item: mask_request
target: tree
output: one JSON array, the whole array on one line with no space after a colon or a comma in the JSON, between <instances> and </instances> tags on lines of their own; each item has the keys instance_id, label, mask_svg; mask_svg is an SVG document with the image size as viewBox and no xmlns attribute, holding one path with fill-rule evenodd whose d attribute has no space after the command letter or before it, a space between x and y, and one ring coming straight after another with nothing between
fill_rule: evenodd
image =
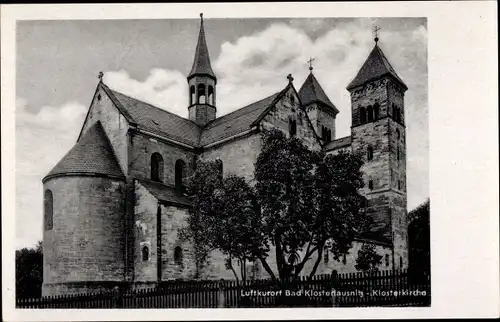
<instances>
[{"instance_id":1,"label":"tree","mask_svg":"<svg viewBox=\"0 0 500 322\"><path fill-rule=\"evenodd\" d=\"M374 245L370 244L364 244L358 252L358 256L356 260L355 268L359 271L378 271L378 266L382 260L382 256L377 253Z\"/></svg>"},{"instance_id":2,"label":"tree","mask_svg":"<svg viewBox=\"0 0 500 322\"><path fill-rule=\"evenodd\" d=\"M430 201L429 199L408 213L410 223L408 227L409 245L409 269L416 273L426 275L430 275Z\"/></svg>"},{"instance_id":3,"label":"tree","mask_svg":"<svg viewBox=\"0 0 500 322\"><path fill-rule=\"evenodd\" d=\"M227 268L233 270L232 259L237 259L243 264L258 259L272 279L297 279L307 261L317 254L315 264L308 277L313 277L321 260L323 251L330 251L336 260L348 252L354 238L360 235L365 227L365 219L363 211L364 199L357 191L364 185L360 169L362 162L361 156L345 152L326 156L321 152L312 151L296 137L287 138L280 130L271 130L263 134L263 145L255 165L255 187L251 187L243 178L231 175L224 179L216 175L217 166L214 161L202 162L198 167L188 190L193 193L194 201L187 227L183 231L184 236L202 241L208 251L218 249L228 256ZM267 262L270 250L270 245L274 245L277 272L273 271Z\"/></svg>"},{"instance_id":4,"label":"tree","mask_svg":"<svg viewBox=\"0 0 500 322\"><path fill-rule=\"evenodd\" d=\"M39 241L35 248L23 248L19 250L16 250L16 298L36 298L41 297L41 292L43 280L43 245L41 241Z\"/></svg>"}]
</instances>

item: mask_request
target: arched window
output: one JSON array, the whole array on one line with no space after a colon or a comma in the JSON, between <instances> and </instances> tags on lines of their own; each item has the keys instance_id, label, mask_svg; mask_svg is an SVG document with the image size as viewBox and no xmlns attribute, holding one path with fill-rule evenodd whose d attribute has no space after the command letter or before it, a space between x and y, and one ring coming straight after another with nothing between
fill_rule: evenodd
<instances>
[{"instance_id":1,"label":"arched window","mask_svg":"<svg viewBox=\"0 0 500 322\"><path fill-rule=\"evenodd\" d=\"M360 119L360 123L362 124L366 122L366 111L365 107L360 107L359 114Z\"/></svg>"},{"instance_id":2,"label":"arched window","mask_svg":"<svg viewBox=\"0 0 500 322\"><path fill-rule=\"evenodd\" d=\"M397 150L397 159L399 162L400 158L400 149L398 145Z\"/></svg>"},{"instance_id":3,"label":"arched window","mask_svg":"<svg viewBox=\"0 0 500 322\"><path fill-rule=\"evenodd\" d=\"M163 167L164 169L163 163L163 159L161 155L156 152L152 154L151 159L151 180L161 182L163 179Z\"/></svg>"},{"instance_id":4,"label":"arched window","mask_svg":"<svg viewBox=\"0 0 500 322\"><path fill-rule=\"evenodd\" d=\"M181 247L177 246L174 250L174 263L177 265L183 265L183 252Z\"/></svg>"},{"instance_id":5,"label":"arched window","mask_svg":"<svg viewBox=\"0 0 500 322\"><path fill-rule=\"evenodd\" d=\"M389 265L389 256L387 253L385 256L385 266L388 267Z\"/></svg>"},{"instance_id":6,"label":"arched window","mask_svg":"<svg viewBox=\"0 0 500 322\"><path fill-rule=\"evenodd\" d=\"M196 97L195 92L195 86L193 85L191 86L190 87L190 105L194 104L195 102Z\"/></svg>"},{"instance_id":7,"label":"arched window","mask_svg":"<svg viewBox=\"0 0 500 322\"><path fill-rule=\"evenodd\" d=\"M373 121L373 110L372 106L368 106L367 111L367 118L368 122Z\"/></svg>"},{"instance_id":8,"label":"arched window","mask_svg":"<svg viewBox=\"0 0 500 322\"><path fill-rule=\"evenodd\" d=\"M51 190L46 189L44 195L44 226L45 230L51 230L53 227L53 195L51 191Z\"/></svg>"},{"instance_id":9,"label":"arched window","mask_svg":"<svg viewBox=\"0 0 500 322\"><path fill-rule=\"evenodd\" d=\"M374 118L376 121L379 117L380 108L378 103L375 103L374 107L373 108L374 114Z\"/></svg>"},{"instance_id":10,"label":"arched window","mask_svg":"<svg viewBox=\"0 0 500 322\"><path fill-rule=\"evenodd\" d=\"M372 181L370 178L369 183L368 185L370 190L373 190L374 186L373 183L373 179Z\"/></svg>"},{"instance_id":11,"label":"arched window","mask_svg":"<svg viewBox=\"0 0 500 322\"><path fill-rule=\"evenodd\" d=\"M296 121L292 119L289 119L289 132L290 136L292 136L296 135Z\"/></svg>"},{"instance_id":12,"label":"arched window","mask_svg":"<svg viewBox=\"0 0 500 322\"><path fill-rule=\"evenodd\" d=\"M400 255L399 260L399 264L400 268L403 268L403 259Z\"/></svg>"},{"instance_id":13,"label":"arched window","mask_svg":"<svg viewBox=\"0 0 500 322\"><path fill-rule=\"evenodd\" d=\"M175 166L175 186L178 188L182 188L184 183L183 182L183 181L185 177L185 163L184 161L179 159L179 160L176 161Z\"/></svg>"},{"instance_id":14,"label":"arched window","mask_svg":"<svg viewBox=\"0 0 500 322\"><path fill-rule=\"evenodd\" d=\"M330 142L332 138L332 133L330 129L327 129L327 142Z\"/></svg>"},{"instance_id":15,"label":"arched window","mask_svg":"<svg viewBox=\"0 0 500 322\"><path fill-rule=\"evenodd\" d=\"M395 104L393 102L392 107L392 118L397 121L397 109Z\"/></svg>"},{"instance_id":16,"label":"arched window","mask_svg":"<svg viewBox=\"0 0 500 322\"><path fill-rule=\"evenodd\" d=\"M210 85L208 88L208 104L212 105L216 105L214 103L214 90L213 86Z\"/></svg>"},{"instance_id":17,"label":"arched window","mask_svg":"<svg viewBox=\"0 0 500 322\"><path fill-rule=\"evenodd\" d=\"M206 103L206 99L205 86L204 84L199 84L198 87L198 96L197 94L198 100L196 101L200 104L204 104Z\"/></svg>"},{"instance_id":18,"label":"arched window","mask_svg":"<svg viewBox=\"0 0 500 322\"><path fill-rule=\"evenodd\" d=\"M368 161L371 161L373 158L373 149L370 145L367 149L367 157Z\"/></svg>"},{"instance_id":19,"label":"arched window","mask_svg":"<svg viewBox=\"0 0 500 322\"><path fill-rule=\"evenodd\" d=\"M401 180L398 180L398 190L401 190Z\"/></svg>"},{"instance_id":20,"label":"arched window","mask_svg":"<svg viewBox=\"0 0 500 322\"><path fill-rule=\"evenodd\" d=\"M148 261L149 259L149 250L148 246L143 246L142 249L142 260L144 261Z\"/></svg>"},{"instance_id":21,"label":"arched window","mask_svg":"<svg viewBox=\"0 0 500 322\"><path fill-rule=\"evenodd\" d=\"M398 139L400 139L400 133L399 129L396 129L397 140Z\"/></svg>"}]
</instances>

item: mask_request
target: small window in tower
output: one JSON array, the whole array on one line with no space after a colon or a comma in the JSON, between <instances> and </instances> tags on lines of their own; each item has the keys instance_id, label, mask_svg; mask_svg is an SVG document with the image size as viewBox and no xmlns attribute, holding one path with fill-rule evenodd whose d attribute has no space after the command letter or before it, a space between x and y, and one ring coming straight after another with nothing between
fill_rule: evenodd
<instances>
[{"instance_id":1,"label":"small window in tower","mask_svg":"<svg viewBox=\"0 0 500 322\"><path fill-rule=\"evenodd\" d=\"M397 120L397 109L395 104L393 102L392 107L392 118L395 120Z\"/></svg>"},{"instance_id":2,"label":"small window in tower","mask_svg":"<svg viewBox=\"0 0 500 322\"><path fill-rule=\"evenodd\" d=\"M204 84L199 84L198 87L198 103L200 104L204 104L206 103L206 99L205 86Z\"/></svg>"},{"instance_id":3,"label":"small window in tower","mask_svg":"<svg viewBox=\"0 0 500 322\"><path fill-rule=\"evenodd\" d=\"M398 190L401 190L401 180L398 180Z\"/></svg>"},{"instance_id":4,"label":"small window in tower","mask_svg":"<svg viewBox=\"0 0 500 322\"><path fill-rule=\"evenodd\" d=\"M181 247L177 246L174 251L174 261L176 265L178 265L182 266L183 264L183 252Z\"/></svg>"},{"instance_id":5,"label":"small window in tower","mask_svg":"<svg viewBox=\"0 0 500 322\"><path fill-rule=\"evenodd\" d=\"M163 179L163 170L164 166L163 163L163 159L161 155L156 152L152 154L151 158L151 162L150 166L151 170L151 180L161 182Z\"/></svg>"},{"instance_id":6,"label":"small window in tower","mask_svg":"<svg viewBox=\"0 0 500 322\"><path fill-rule=\"evenodd\" d=\"M325 246L324 253L324 264L327 264L329 261L329 251Z\"/></svg>"},{"instance_id":7,"label":"small window in tower","mask_svg":"<svg viewBox=\"0 0 500 322\"><path fill-rule=\"evenodd\" d=\"M367 150L367 157L368 161L371 161L373 158L373 149L370 145Z\"/></svg>"},{"instance_id":8,"label":"small window in tower","mask_svg":"<svg viewBox=\"0 0 500 322\"><path fill-rule=\"evenodd\" d=\"M366 122L366 109L364 107L360 107L359 111L360 123L362 124Z\"/></svg>"},{"instance_id":9,"label":"small window in tower","mask_svg":"<svg viewBox=\"0 0 500 322\"><path fill-rule=\"evenodd\" d=\"M45 218L44 226L45 230L51 230L53 227L53 195L51 191L51 190L46 189L44 195L44 220Z\"/></svg>"},{"instance_id":10,"label":"small window in tower","mask_svg":"<svg viewBox=\"0 0 500 322\"><path fill-rule=\"evenodd\" d=\"M214 103L214 90L213 86L209 86L208 89L208 104L212 105L216 105Z\"/></svg>"},{"instance_id":11,"label":"small window in tower","mask_svg":"<svg viewBox=\"0 0 500 322\"><path fill-rule=\"evenodd\" d=\"M289 132L290 136L295 136L296 134L297 129L296 128L296 121L292 119L289 119Z\"/></svg>"},{"instance_id":12,"label":"small window in tower","mask_svg":"<svg viewBox=\"0 0 500 322\"><path fill-rule=\"evenodd\" d=\"M149 250L148 246L143 246L142 249L142 260L144 261L148 261L149 259Z\"/></svg>"},{"instance_id":13,"label":"small window in tower","mask_svg":"<svg viewBox=\"0 0 500 322\"><path fill-rule=\"evenodd\" d=\"M400 149L401 148L397 147L397 159L399 162L400 158Z\"/></svg>"},{"instance_id":14,"label":"small window in tower","mask_svg":"<svg viewBox=\"0 0 500 322\"><path fill-rule=\"evenodd\" d=\"M403 267L403 259L401 255L399 258L399 264L401 270Z\"/></svg>"},{"instance_id":15,"label":"small window in tower","mask_svg":"<svg viewBox=\"0 0 500 322\"><path fill-rule=\"evenodd\" d=\"M373 190L374 189L373 180L372 181L370 178L369 183L368 185L370 190Z\"/></svg>"},{"instance_id":16,"label":"small window in tower","mask_svg":"<svg viewBox=\"0 0 500 322\"><path fill-rule=\"evenodd\" d=\"M368 122L374 121L373 120L373 110L372 106L368 106L367 111L367 118Z\"/></svg>"},{"instance_id":17,"label":"small window in tower","mask_svg":"<svg viewBox=\"0 0 500 322\"><path fill-rule=\"evenodd\" d=\"M292 95L290 95L290 102L292 106L295 105L295 97L292 93Z\"/></svg>"},{"instance_id":18,"label":"small window in tower","mask_svg":"<svg viewBox=\"0 0 500 322\"><path fill-rule=\"evenodd\" d=\"M195 103L196 99L195 90L195 86L193 85L191 86L190 87L190 105L193 105Z\"/></svg>"},{"instance_id":19,"label":"small window in tower","mask_svg":"<svg viewBox=\"0 0 500 322\"><path fill-rule=\"evenodd\" d=\"M99 102L101 99L101 94L98 94L97 99Z\"/></svg>"},{"instance_id":20,"label":"small window in tower","mask_svg":"<svg viewBox=\"0 0 500 322\"><path fill-rule=\"evenodd\" d=\"M389 256L387 253L385 256L385 266L388 267L389 265Z\"/></svg>"},{"instance_id":21,"label":"small window in tower","mask_svg":"<svg viewBox=\"0 0 500 322\"><path fill-rule=\"evenodd\" d=\"M379 117L379 114L380 108L378 103L375 103L374 108L374 118L376 121Z\"/></svg>"}]
</instances>

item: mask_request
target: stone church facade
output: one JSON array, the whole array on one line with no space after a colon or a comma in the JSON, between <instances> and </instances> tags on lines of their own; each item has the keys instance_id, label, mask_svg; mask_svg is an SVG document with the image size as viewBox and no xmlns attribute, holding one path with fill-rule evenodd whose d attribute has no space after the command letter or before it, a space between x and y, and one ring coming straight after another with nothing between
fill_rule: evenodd
<instances>
[{"instance_id":1,"label":"stone church facade","mask_svg":"<svg viewBox=\"0 0 500 322\"><path fill-rule=\"evenodd\" d=\"M189 119L183 118L111 89L100 80L76 144L44 178L44 228L43 295L75 293L122 287L147 287L169 279L193 279L195 272L192 245L179 239L177 233L186 221L190 204L182 189L187 177L194 173L197 160L220 159L223 174L234 173L252 182L254 166L261 147L261 131L275 127L301 138L309 147L331 153L344 149L363 152L366 159L363 169L366 185L361 191L368 198L367 213L374 219L370 234L354 242L349 254L339 262L325 255L316 273L353 272L358 249L365 243L375 244L378 254L383 256L381 269L407 267L407 246L406 166L404 95L407 88L390 64L377 43L354 79L347 87L351 95L352 117L351 136L335 139L335 120L339 111L325 93L312 71L297 92L290 75L284 90L218 118L216 96L217 78L211 67L202 18L193 66L187 78L189 101ZM225 258L215 251L202 275L204 279L234 278L233 273L225 267ZM267 274L257 262L248 266L251 278L266 278ZM314 264L314 258L305 265L304 273L308 272ZM275 267L272 254L268 257L271 268Z\"/></svg>"}]
</instances>

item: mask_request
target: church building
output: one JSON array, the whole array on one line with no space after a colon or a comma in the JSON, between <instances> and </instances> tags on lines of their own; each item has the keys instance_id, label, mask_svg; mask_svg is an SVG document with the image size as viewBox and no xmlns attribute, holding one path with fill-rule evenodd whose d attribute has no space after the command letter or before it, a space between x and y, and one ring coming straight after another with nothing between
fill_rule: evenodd
<instances>
[{"instance_id":1,"label":"church building","mask_svg":"<svg viewBox=\"0 0 500 322\"><path fill-rule=\"evenodd\" d=\"M43 295L79 293L108 289L118 286L138 288L151 287L160 282L173 279L193 279L196 271L192 245L179 239L178 230L186 224L191 200L182 191L187 177L193 173L199 160L220 160L222 173L239 175L252 182L254 167L262 145L261 134L264 129L276 128L301 139L311 148L333 153L342 149L362 152L365 163L362 169L366 185L361 191L368 199L366 212L374 220L369 234L355 241L348 255L339 262L325 255L316 274L330 274L334 269L341 273L353 272L358 250L365 243L373 244L383 258L379 269L406 268L408 261L407 228L406 165L404 94L408 88L393 68L379 46L377 37L373 49L347 88L351 96L352 127L349 137L336 138L335 122L339 111L324 91L312 70L298 91L290 74L284 81L284 89L223 116L217 116L217 77L211 66L202 17L192 68L187 77L186 94L189 98L187 119L111 89L100 79L76 143L43 179L44 198L43 257ZM223 255L215 251L201 275L203 279L234 279L233 272L227 269ZM268 278L266 271L257 262L249 266L251 278ZM306 263L304 273L311 271L315 258ZM272 254L268 259L271 268L275 267Z\"/></svg>"}]
</instances>

